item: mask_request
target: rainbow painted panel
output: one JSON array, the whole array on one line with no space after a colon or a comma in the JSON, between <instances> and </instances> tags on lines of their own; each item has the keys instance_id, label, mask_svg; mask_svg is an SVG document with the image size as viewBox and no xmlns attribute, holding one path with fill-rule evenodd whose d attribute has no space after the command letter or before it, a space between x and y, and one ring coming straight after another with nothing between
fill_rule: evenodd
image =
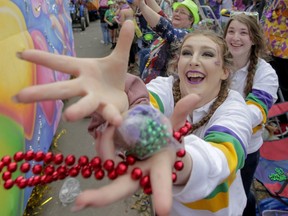
<instances>
[{"instance_id":1,"label":"rainbow painted panel","mask_svg":"<svg viewBox=\"0 0 288 216\"><path fill-rule=\"evenodd\" d=\"M60 118L63 105L61 101L51 101L25 105L21 104L15 104L11 99L19 90L26 86L37 84L42 84L69 79L69 76L60 73L49 69L19 60L16 56L16 52L28 49L39 49L53 53L75 56L73 34L68 6L69 1L63 0L0 0L0 25L1 29L0 34L0 110L0 157L7 154L12 155L18 151L25 151L31 149L35 151L42 150L46 152L49 148L58 125ZM9 216L22 215L24 209L33 188L22 191L16 187L9 191L5 191L1 185L0 189L0 203L1 215ZM29 172L27 177L32 176ZM0 180L0 185L4 182Z\"/></svg>"}]
</instances>

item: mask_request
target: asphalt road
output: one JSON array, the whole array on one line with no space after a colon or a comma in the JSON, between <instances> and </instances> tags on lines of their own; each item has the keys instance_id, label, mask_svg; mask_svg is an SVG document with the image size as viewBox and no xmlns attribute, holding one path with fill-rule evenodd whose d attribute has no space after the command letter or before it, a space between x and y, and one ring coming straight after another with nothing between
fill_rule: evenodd
<instances>
[{"instance_id":1,"label":"asphalt road","mask_svg":"<svg viewBox=\"0 0 288 216\"><path fill-rule=\"evenodd\" d=\"M150 204L149 206L150 198L145 196L141 193L137 193L125 199L106 207L100 208L89 208L73 214L70 210L74 203L63 205L59 198L59 193L65 181L63 180L50 184L41 200L42 207L41 205L39 209L34 209L35 215L52 216L59 216L57 215L66 216L70 215L85 216L94 216L98 215L113 216L123 215L128 216L147 216L151 215ZM87 132L87 127L91 119L87 118L74 123L60 122L56 135L57 138L54 143L53 151L62 153L65 156L69 154L74 154L77 158L81 155L86 155L90 158L95 157L95 151L93 139ZM90 26L85 31L81 31L81 29L73 29L74 33L74 37L76 54L79 57L100 57L107 56L111 51L109 46L102 45L100 41L102 37L99 20L90 23ZM93 178L85 179L80 176L75 178L80 182L80 190L82 191L86 189L95 188L108 183L108 180L97 181ZM66 107L77 99L66 101Z\"/></svg>"}]
</instances>

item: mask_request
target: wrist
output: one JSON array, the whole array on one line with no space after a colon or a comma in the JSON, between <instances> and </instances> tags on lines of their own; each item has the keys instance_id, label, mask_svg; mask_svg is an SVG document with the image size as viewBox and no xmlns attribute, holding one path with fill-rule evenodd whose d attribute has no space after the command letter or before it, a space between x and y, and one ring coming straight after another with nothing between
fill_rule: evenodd
<instances>
[{"instance_id":1,"label":"wrist","mask_svg":"<svg viewBox=\"0 0 288 216\"><path fill-rule=\"evenodd\" d=\"M192 159L189 153L186 152L185 156L181 158L182 163L183 161L183 165L184 165L182 170L178 172L176 172L177 176L177 178L175 182L172 184L177 185L185 185L188 181L191 173L192 167ZM179 160L179 158L176 158L176 160Z\"/></svg>"}]
</instances>

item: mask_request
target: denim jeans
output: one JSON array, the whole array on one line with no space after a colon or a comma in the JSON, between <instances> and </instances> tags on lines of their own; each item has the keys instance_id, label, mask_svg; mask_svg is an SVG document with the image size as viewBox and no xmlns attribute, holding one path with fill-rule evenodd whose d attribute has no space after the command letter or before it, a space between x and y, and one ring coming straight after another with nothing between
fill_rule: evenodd
<instances>
[{"instance_id":1,"label":"denim jeans","mask_svg":"<svg viewBox=\"0 0 288 216\"><path fill-rule=\"evenodd\" d=\"M251 191L250 191L252 183L253 183L254 175L255 172L259 161L260 154L260 150L259 150L255 152L247 155L247 158L246 158L244 167L241 170L241 175L243 184L247 198L247 204L243 214L243 216L256 216L256 201L255 197Z\"/></svg>"},{"instance_id":2,"label":"denim jeans","mask_svg":"<svg viewBox=\"0 0 288 216\"><path fill-rule=\"evenodd\" d=\"M111 42L110 37L108 26L109 25L105 22L106 23L101 23L102 36L103 38L104 44L109 44Z\"/></svg>"}]
</instances>

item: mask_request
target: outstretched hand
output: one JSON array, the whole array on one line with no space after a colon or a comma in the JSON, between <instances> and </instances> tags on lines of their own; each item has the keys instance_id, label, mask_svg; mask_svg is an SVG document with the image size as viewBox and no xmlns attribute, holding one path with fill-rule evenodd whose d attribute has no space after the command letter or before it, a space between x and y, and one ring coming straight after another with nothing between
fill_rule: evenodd
<instances>
[{"instance_id":1,"label":"outstretched hand","mask_svg":"<svg viewBox=\"0 0 288 216\"><path fill-rule=\"evenodd\" d=\"M156 153L147 159L142 161L137 161L136 164L129 168L126 174L118 177L109 184L97 189L92 189L84 191L78 196L72 209L72 211L78 211L88 207L102 207L111 204L136 192L140 188L139 181L131 179L131 170L136 167L142 169L143 175L149 175L153 194L152 200L156 213L160 216L169 215L172 205L172 172L174 163L176 159L176 148L164 148L164 149ZM188 95L177 103L175 110L172 116L171 121L173 128L181 127L185 122L187 116L196 106L199 100L199 96L195 95ZM115 146L113 140L113 136L115 132L115 126L110 126L97 136L96 143L102 160L113 159L115 162ZM192 167L192 162L190 156L186 155L183 159L184 164L184 170L181 171L181 175L177 179L179 178L178 184L185 184L190 175Z\"/></svg>"},{"instance_id":2,"label":"outstretched hand","mask_svg":"<svg viewBox=\"0 0 288 216\"><path fill-rule=\"evenodd\" d=\"M124 91L126 74L128 65L129 53L130 48L134 35L134 26L133 22L128 20L124 24L121 29L117 46L109 56L102 58L79 58L53 54L37 50L27 50L17 54L21 59L45 66L52 69L75 76L75 79L47 84L28 87L20 91L14 98L15 101L23 103L29 103L47 100L67 99L79 96L82 98L67 108L63 114L64 119L68 121L76 121L96 111L105 119L110 123L114 125L120 125L122 118L120 114L128 109L128 100Z\"/></svg>"}]
</instances>

